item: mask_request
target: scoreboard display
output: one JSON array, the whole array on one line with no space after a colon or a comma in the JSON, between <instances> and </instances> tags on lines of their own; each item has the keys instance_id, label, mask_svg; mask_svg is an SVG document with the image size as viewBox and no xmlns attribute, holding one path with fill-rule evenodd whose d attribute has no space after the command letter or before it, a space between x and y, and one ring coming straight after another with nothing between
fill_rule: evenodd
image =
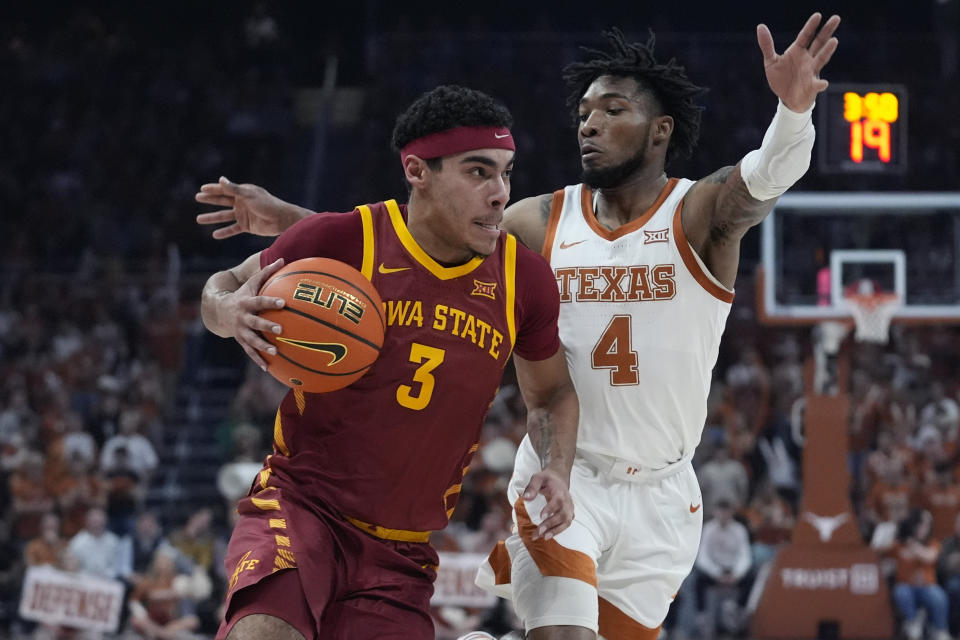
<instances>
[{"instance_id":1,"label":"scoreboard display","mask_svg":"<svg viewBox=\"0 0 960 640\"><path fill-rule=\"evenodd\" d=\"M907 167L907 89L900 85L832 84L819 98L817 108L819 112L817 127L820 171L826 173L904 173Z\"/></svg>"}]
</instances>

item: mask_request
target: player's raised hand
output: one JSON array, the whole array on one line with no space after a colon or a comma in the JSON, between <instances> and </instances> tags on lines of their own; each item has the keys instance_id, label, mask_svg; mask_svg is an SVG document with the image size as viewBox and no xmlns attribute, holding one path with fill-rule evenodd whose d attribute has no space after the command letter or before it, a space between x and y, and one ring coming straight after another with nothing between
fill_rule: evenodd
<instances>
[{"instance_id":1,"label":"player's raised hand","mask_svg":"<svg viewBox=\"0 0 960 640\"><path fill-rule=\"evenodd\" d=\"M547 541L569 527L574 517L574 507L568 485L560 475L549 469L533 474L522 495L523 499L529 501L540 495L547 501L539 515L542 519L533 537L534 539L543 538Z\"/></svg>"},{"instance_id":2,"label":"player's raised hand","mask_svg":"<svg viewBox=\"0 0 960 640\"><path fill-rule=\"evenodd\" d=\"M249 233L262 236L277 236L300 217L292 214L292 206L271 194L263 188L253 184L235 184L225 177L220 177L218 182L204 184L195 196L197 202L226 208L216 211L197 215L197 223L201 225L227 223L231 224L213 230L212 235L214 239L223 239L243 233Z\"/></svg>"},{"instance_id":3,"label":"player's raised hand","mask_svg":"<svg viewBox=\"0 0 960 640\"><path fill-rule=\"evenodd\" d=\"M267 362L260 356L259 351L275 354L276 348L261 337L260 332L271 332L278 335L282 330L282 326L259 317L259 312L266 309L275 309L283 307L285 303L282 298L259 295L259 291L265 281L284 265L283 259L278 259L257 272L235 291L223 297L221 304L223 309L220 316L228 319L230 333L251 359L263 370L267 371Z\"/></svg>"},{"instance_id":4,"label":"player's raised hand","mask_svg":"<svg viewBox=\"0 0 960 640\"><path fill-rule=\"evenodd\" d=\"M757 40L762 53L766 77L771 89L790 110L802 113L813 104L818 93L827 89L828 82L819 77L820 72L830 59L837 47L838 41L833 35L840 22L839 16L833 15L821 26L821 13L814 13L807 21L792 44L781 54L777 54L770 31L764 23L757 26Z\"/></svg>"}]
</instances>

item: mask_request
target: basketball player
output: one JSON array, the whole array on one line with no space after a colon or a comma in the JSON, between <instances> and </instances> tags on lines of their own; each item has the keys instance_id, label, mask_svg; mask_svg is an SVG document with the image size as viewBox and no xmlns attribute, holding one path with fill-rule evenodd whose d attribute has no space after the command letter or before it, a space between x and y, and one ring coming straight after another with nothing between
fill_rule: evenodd
<instances>
[{"instance_id":1,"label":"basketball player","mask_svg":"<svg viewBox=\"0 0 960 640\"><path fill-rule=\"evenodd\" d=\"M577 115L583 184L519 202L507 210L502 226L550 259L561 294L560 333L582 410L571 489L578 512L572 526L551 540L532 538L540 519L518 497L536 465L535 448L523 441L509 490L519 533L495 548L477 583L513 600L531 639L576 639L601 637L611 640L656 638L671 602L695 561L702 524L701 494L690 462L706 418L706 400L722 333L732 300L741 239L771 211L777 199L807 171L814 138L811 114L817 94L828 86L818 75L836 50L837 15L823 23L815 12L783 54L777 54L768 27L759 24L757 34L768 84L780 103L761 145L734 166L725 167L698 181L667 177L666 162L690 154L697 142L701 112L694 99L703 90L691 83L676 62L660 63L653 54L653 42L627 44L619 32L607 35L613 50L568 67L565 75L572 89L570 101ZM269 233L269 225L304 214L251 185L235 185L222 178L220 184L204 186L197 200L232 208L197 217L199 223L231 222L216 238L246 231Z\"/></svg>"},{"instance_id":2,"label":"basketball player","mask_svg":"<svg viewBox=\"0 0 960 640\"><path fill-rule=\"evenodd\" d=\"M389 200L342 213L312 216L294 225L266 249L232 269L211 275L203 291L202 314L205 325L218 336L235 338L255 361L264 365L256 350L273 350L257 332L282 333L282 327L256 315L258 310L282 306L283 299L257 295L260 285L283 263L317 255L352 264L374 283L384 300L388 326L380 356L366 376L343 390L319 395L290 390L277 411L274 450L238 507L240 517L231 538L226 563L230 575L226 617L217 638L239 639L286 638L432 640L434 632L429 609L438 558L428 541L431 530L444 528L457 500L464 474L478 446L481 427L511 352L528 411L529 437L542 462L526 488L526 496L547 501L538 533L545 540L562 532L574 517L568 487L579 410L557 333L558 298L553 276L544 260L498 228L509 196L514 152L510 113L486 94L459 87L440 87L419 97L398 119L392 138L411 189L408 206Z\"/></svg>"}]
</instances>

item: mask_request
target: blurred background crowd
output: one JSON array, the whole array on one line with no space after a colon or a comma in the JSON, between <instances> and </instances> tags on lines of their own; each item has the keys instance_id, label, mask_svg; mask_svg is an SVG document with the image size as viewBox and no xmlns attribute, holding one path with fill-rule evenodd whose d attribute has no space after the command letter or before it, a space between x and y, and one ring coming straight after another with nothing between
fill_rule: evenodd
<instances>
[{"instance_id":1,"label":"blurred background crowd","mask_svg":"<svg viewBox=\"0 0 960 640\"><path fill-rule=\"evenodd\" d=\"M206 276L265 246L263 238L241 238L218 243L194 223L193 193L220 175L263 185L280 196L316 209L339 210L405 193L388 137L397 112L421 92L445 81L466 84L495 94L514 111L519 152L513 199L575 183L579 163L560 70L585 45L599 45L599 30L618 24L637 40L655 28L660 54L682 60L693 80L708 87L700 150L670 173L696 178L737 159L758 143L776 104L764 83L753 27L759 20L770 24L781 48L814 6L789 9L745 1L737 19L710 9L669 16L623 3L585 19L575 6L509 9L504 2L449 18L415 2L404 10L369 0L331 16L323 7L283 7L247 2L144 6L110 3L98 8L20 7L0 21L0 213L0 487L0 628L27 638L87 638L79 632L23 620L17 612L26 567L44 565L124 583L123 631L134 638L213 637L227 578L222 562L236 499L244 494L271 445L273 413L285 389L248 364L237 345L206 334L198 319L199 290ZM800 498L802 364L811 352L809 330L765 328L756 321L752 275L760 253L755 232L745 245L736 299L714 374L708 421L695 463L704 493L705 532L697 567L680 594L665 628L679 638L741 633L756 576L790 535ZM852 496L864 539L886 555L890 584L915 583L894 550L896 542L940 543L921 597L929 620L942 615L960 633L960 475L956 466L960 392L960 330L946 327L894 328L889 345L855 347L851 392L855 410L849 424ZM951 190L960 175L960 1L934 0L884 12L845 2L840 49L826 75L832 81L900 82L910 90L909 171L895 178L823 176L813 167L797 190ZM450 527L432 540L441 552L484 553L510 529L505 488L525 425L522 401L509 372L486 423L481 452L467 479ZM505 606L469 607L437 605L438 637L452 638L473 627L503 633L517 624ZM910 619L910 597L894 590L898 611Z\"/></svg>"}]
</instances>

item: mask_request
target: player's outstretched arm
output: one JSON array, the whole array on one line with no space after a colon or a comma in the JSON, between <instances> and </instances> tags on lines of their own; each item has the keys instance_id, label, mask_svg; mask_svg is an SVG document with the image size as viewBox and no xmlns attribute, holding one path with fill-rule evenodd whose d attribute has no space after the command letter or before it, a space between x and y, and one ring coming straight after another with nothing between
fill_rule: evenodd
<instances>
[{"instance_id":1,"label":"player's outstretched arm","mask_svg":"<svg viewBox=\"0 0 960 640\"><path fill-rule=\"evenodd\" d=\"M540 459L541 471L533 475L522 496L526 500L531 500L541 493L546 500L546 505L540 515L543 519L536 535L549 539L567 528L573 520L574 506L569 493L569 479L575 453L579 412L579 404L567 367L563 347L546 360L530 361L515 354L514 359L519 386L527 408L527 425L529 437Z\"/></svg>"},{"instance_id":2,"label":"player's outstretched arm","mask_svg":"<svg viewBox=\"0 0 960 640\"><path fill-rule=\"evenodd\" d=\"M829 61L839 43L833 35L841 20L836 14L821 25L822 15L814 12L793 41L781 55L777 53L769 29L763 24L757 26L757 38L769 87L779 99L778 108L759 149L749 152L736 167L725 167L697 182L686 198L683 213L684 230L691 244L703 259L713 275L725 286L732 288L738 267L740 240L750 228L760 223L772 209L778 197L803 176L809 165L815 135L812 122L812 111L817 95L828 87L828 82L820 77L820 72Z\"/></svg>"},{"instance_id":3,"label":"player's outstretched arm","mask_svg":"<svg viewBox=\"0 0 960 640\"><path fill-rule=\"evenodd\" d=\"M202 291L201 306L201 318L207 329L221 337L233 337L253 361L263 370L267 371L267 364L259 354L258 350L276 354L275 348L263 339L258 332L272 332L278 334L283 330L281 326L258 316L260 310L284 307L284 299L258 295L261 286L269 277L283 266L283 260L279 259L262 269L259 265L260 254L256 253L234 268L215 273L207 281Z\"/></svg>"},{"instance_id":4,"label":"player's outstretched arm","mask_svg":"<svg viewBox=\"0 0 960 640\"><path fill-rule=\"evenodd\" d=\"M223 239L243 233L265 236L277 236L301 219L314 213L309 210L292 204L278 198L259 186L252 184L237 184L221 176L217 182L204 184L195 196L195 200L199 203L225 207L217 211L197 215L197 223L202 225L226 223L232 224L212 230L212 238Z\"/></svg>"}]
</instances>

